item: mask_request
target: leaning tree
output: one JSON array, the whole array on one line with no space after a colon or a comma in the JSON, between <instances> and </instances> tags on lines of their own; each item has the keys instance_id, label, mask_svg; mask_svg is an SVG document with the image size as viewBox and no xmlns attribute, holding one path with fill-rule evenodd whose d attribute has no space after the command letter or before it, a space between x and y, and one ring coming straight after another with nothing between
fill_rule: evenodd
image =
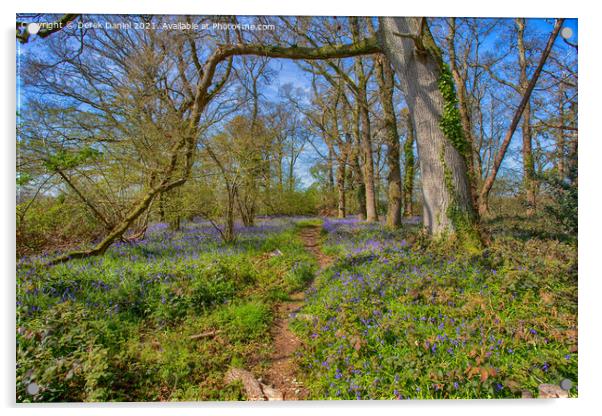
<instances>
[{"instance_id":1,"label":"leaning tree","mask_svg":"<svg viewBox=\"0 0 602 416\"><path fill-rule=\"evenodd\" d=\"M308 47L291 44L273 44L257 37L249 38L239 31L216 40L204 38L201 43L197 34L188 32L182 39L174 40L174 44L164 41L151 44L155 48L168 48L173 54L171 72L157 72L149 85L157 89L160 96L153 102L162 101L170 108L172 131L168 132L158 129L158 133L169 134L168 148L161 152L161 161L149 176L148 185L131 207L96 246L88 250L76 251L54 259L52 263L103 253L116 238L120 238L133 222L147 210L155 197L185 183L188 179L194 163L200 136L205 132L202 122L203 114L227 83L234 59L238 56L256 56L302 60L321 60L384 53L392 65L398 78L414 125L420 164L423 199L423 218L425 227L431 235L458 235L464 240L478 244L477 214L473 209L467 162L471 150L463 132L452 75L430 31L425 18L402 17L398 18L380 18L377 34L362 37L357 33L352 42L336 44L327 42ZM88 103L92 106L105 103L101 101ZM132 69L124 68L128 74Z\"/></svg>"}]
</instances>

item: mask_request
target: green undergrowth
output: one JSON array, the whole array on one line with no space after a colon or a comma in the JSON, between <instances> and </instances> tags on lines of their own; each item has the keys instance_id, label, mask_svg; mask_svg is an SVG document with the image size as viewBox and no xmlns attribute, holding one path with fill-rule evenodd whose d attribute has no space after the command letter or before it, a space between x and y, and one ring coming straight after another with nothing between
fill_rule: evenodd
<instances>
[{"instance_id":1,"label":"green undergrowth","mask_svg":"<svg viewBox=\"0 0 602 416\"><path fill-rule=\"evenodd\" d=\"M241 231L236 244L228 245L206 238L206 229L198 230L192 225L182 232L156 235L137 245L115 247L103 257L76 260L49 268L42 266L34 259L19 264L17 272L17 402L91 401L234 400L245 399L240 384L224 385L224 374L231 365L241 366L260 375L272 353L269 331L275 305L303 287L311 278L316 267L315 260L305 249L298 235L298 227L293 220L266 220L264 224ZM26 388L34 382L41 388L37 395L29 395Z\"/></svg>"},{"instance_id":2,"label":"green undergrowth","mask_svg":"<svg viewBox=\"0 0 602 416\"><path fill-rule=\"evenodd\" d=\"M407 228L394 234L378 225L359 223L348 223L337 227L334 220L326 240L325 251L337 257L337 262L319 276L303 310L313 321L297 319L293 326L306 345L298 357L313 399L515 398L526 390L536 395L541 383L557 384L564 378L572 380L574 386L569 393L571 397L577 396L577 255L575 246L554 240L522 240L508 236L498 236L489 247L478 255L468 253L461 255L442 244L424 244Z\"/></svg>"}]
</instances>

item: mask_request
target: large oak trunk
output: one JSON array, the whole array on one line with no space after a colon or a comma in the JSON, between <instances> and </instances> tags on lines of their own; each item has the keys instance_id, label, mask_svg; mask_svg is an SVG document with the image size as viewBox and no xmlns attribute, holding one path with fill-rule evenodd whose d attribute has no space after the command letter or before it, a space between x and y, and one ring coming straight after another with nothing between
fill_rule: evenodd
<instances>
[{"instance_id":1,"label":"large oak trunk","mask_svg":"<svg viewBox=\"0 0 602 416\"><path fill-rule=\"evenodd\" d=\"M417 51L414 39L399 34L418 34L421 23L419 18L381 18L381 33L383 48L398 75L407 104L415 125L417 146L419 154L423 197L423 224L431 235L439 235L444 233L453 234L457 231L457 217L462 216L470 223L474 223L475 218L472 206L466 164L464 158L445 135L440 127L444 106L444 99L438 87L438 82L441 75L441 63L431 48L437 48L433 44L424 51ZM426 27L426 37L432 44L432 38Z\"/></svg>"}]
</instances>

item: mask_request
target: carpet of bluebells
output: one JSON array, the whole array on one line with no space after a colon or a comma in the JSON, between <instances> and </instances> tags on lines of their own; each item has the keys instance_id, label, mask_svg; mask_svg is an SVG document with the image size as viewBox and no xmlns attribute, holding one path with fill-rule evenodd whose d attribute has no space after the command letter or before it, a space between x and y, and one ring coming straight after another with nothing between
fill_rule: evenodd
<instances>
[{"instance_id":1,"label":"carpet of bluebells","mask_svg":"<svg viewBox=\"0 0 602 416\"><path fill-rule=\"evenodd\" d=\"M419 219L413 217L399 230L389 230L377 223L369 224L353 219L323 219L323 251L335 260L308 289L306 307L291 324L304 343L297 355L302 377L313 399L517 398L526 390L536 394L539 384L573 380L570 396L577 397L577 245L552 239L520 239L507 234L497 236L483 254L469 256L419 237ZM245 399L241 384L224 385L223 375L232 364L262 375L268 367L272 349L269 333L275 307L292 293L307 287L317 269L316 259L303 247L298 228L320 222L304 218L259 218L253 227L236 226L237 242L224 245L213 225L201 220L188 222L178 231L171 231L166 224L152 224L144 240L134 244L117 243L103 256L47 267L43 263L56 252L17 260L17 402L94 401L225 400ZM31 395L27 387L38 386L40 391Z\"/></svg>"},{"instance_id":2,"label":"carpet of bluebells","mask_svg":"<svg viewBox=\"0 0 602 416\"><path fill-rule=\"evenodd\" d=\"M171 231L166 224L155 224L150 227L144 240L134 244L116 243L103 256L73 261L51 267L42 265L51 254L19 259L17 266L17 401L101 401L208 400L242 399L241 386L223 386L223 376L229 365L239 365L260 373L270 354L269 328L275 303L306 286L316 270L315 259L304 249L296 228L303 218L259 218L253 227L236 227L237 241L232 244L224 244L212 224L200 220L186 223L180 231ZM214 336L194 340L189 336L217 330ZM39 393L32 395L27 391L30 385L38 385Z\"/></svg>"},{"instance_id":3,"label":"carpet of bluebells","mask_svg":"<svg viewBox=\"0 0 602 416\"><path fill-rule=\"evenodd\" d=\"M557 384L565 378L573 381L570 397L577 397L577 247L555 241L521 240L500 236L482 255L469 257L431 243L421 242L411 220L399 231L390 231L378 224L365 224L354 219L324 220L324 251L336 258L335 263L323 272L309 290L303 318L294 321L294 328L304 342L304 348L297 354L313 399L519 398L524 390L536 395L539 385L545 383Z\"/></svg>"}]
</instances>

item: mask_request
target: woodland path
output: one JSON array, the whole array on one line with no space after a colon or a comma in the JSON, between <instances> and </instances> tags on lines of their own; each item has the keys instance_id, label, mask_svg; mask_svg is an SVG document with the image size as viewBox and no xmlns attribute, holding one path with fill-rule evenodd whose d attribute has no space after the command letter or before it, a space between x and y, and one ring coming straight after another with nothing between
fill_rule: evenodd
<instances>
[{"instance_id":1,"label":"woodland path","mask_svg":"<svg viewBox=\"0 0 602 416\"><path fill-rule=\"evenodd\" d=\"M289 328L289 324L293 314L300 310L304 303L305 291L300 291L290 295L290 299L281 303L278 307L272 331L272 337L274 345L274 351L272 355L271 364L266 374L267 381L278 391L282 394L284 400L302 400L308 397L308 391L296 378L298 368L295 362L295 351L300 347L301 342ZM331 264L332 259L322 253L320 241L321 226L311 226L300 229L300 236L306 249L316 257L320 268L317 274Z\"/></svg>"}]
</instances>

